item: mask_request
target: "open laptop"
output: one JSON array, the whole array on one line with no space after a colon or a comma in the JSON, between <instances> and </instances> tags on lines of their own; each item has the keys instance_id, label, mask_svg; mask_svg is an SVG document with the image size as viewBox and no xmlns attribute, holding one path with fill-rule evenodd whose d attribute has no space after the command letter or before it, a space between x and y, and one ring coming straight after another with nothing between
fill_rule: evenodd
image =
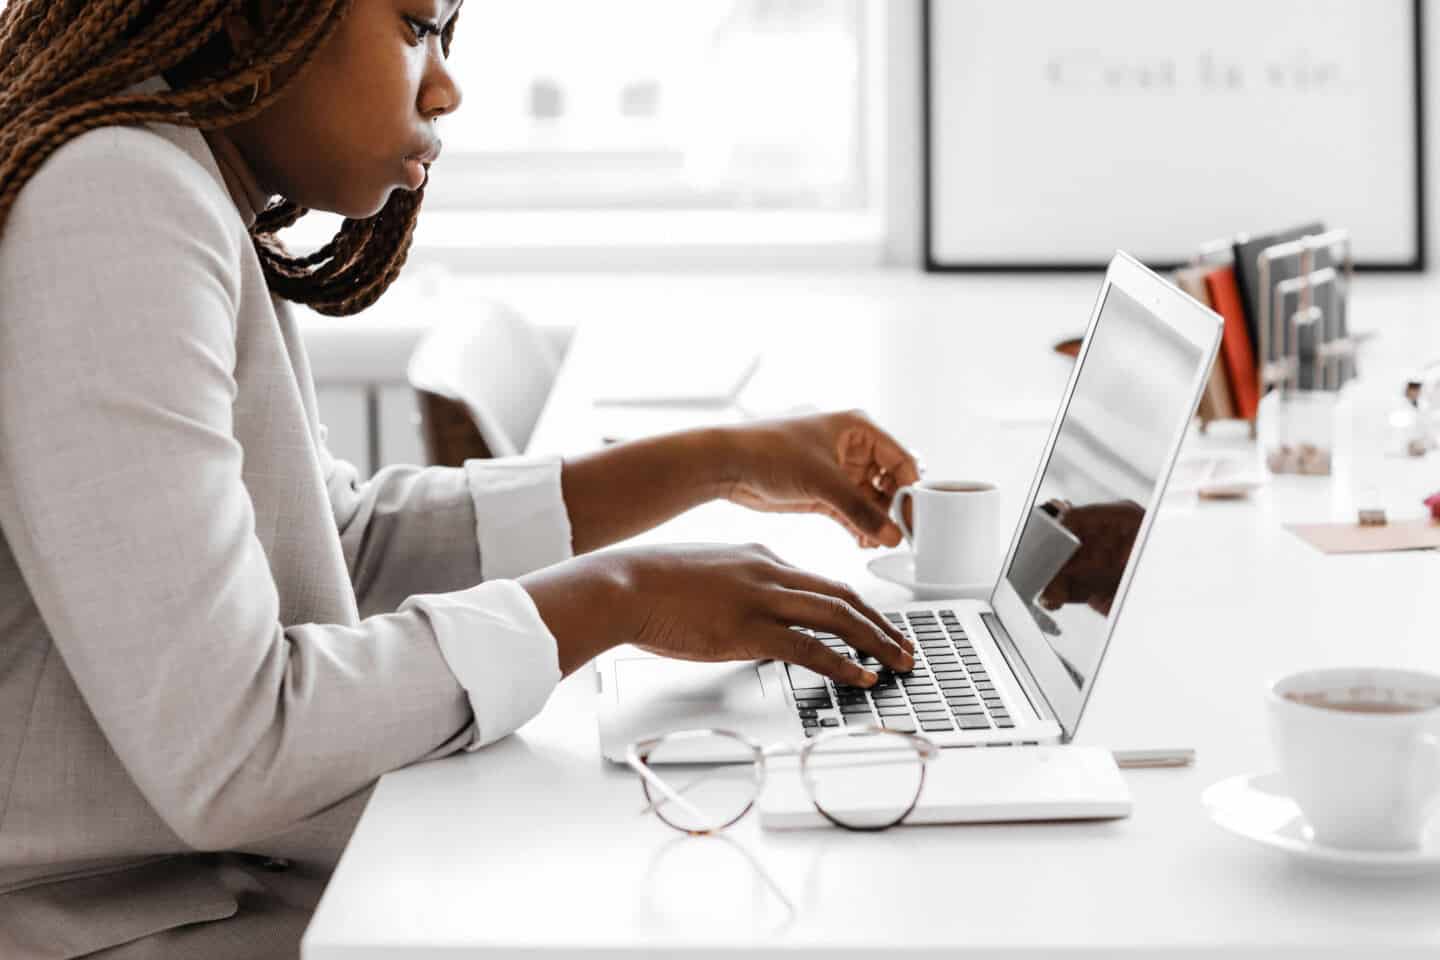
<instances>
[{"instance_id":1,"label":"open laptop","mask_svg":"<svg viewBox=\"0 0 1440 960\"><path fill-rule=\"evenodd\" d=\"M910 674L883 673L874 689L840 687L814 672L776 661L711 664L661 659L626 645L597 659L601 752L612 761L623 762L627 745L637 739L679 729L715 727L743 733L763 743L797 739L837 727L871 725L922 732L941 747L1067 742L1076 731L1167 482L1215 359L1223 324L1218 316L1122 252L1111 261L1013 539L990 599L908 603L884 615L916 642L916 666ZM705 738L694 755L671 752L671 762L726 762L750 758L726 755L720 738ZM851 649L837 635L813 634L833 649L878 670L879 663Z\"/></svg>"}]
</instances>

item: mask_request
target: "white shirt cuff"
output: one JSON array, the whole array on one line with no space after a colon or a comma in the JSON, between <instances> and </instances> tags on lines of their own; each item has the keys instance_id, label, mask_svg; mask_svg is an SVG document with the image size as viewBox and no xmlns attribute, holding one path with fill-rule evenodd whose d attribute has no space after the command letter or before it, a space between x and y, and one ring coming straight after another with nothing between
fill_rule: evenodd
<instances>
[{"instance_id":1,"label":"white shirt cuff","mask_svg":"<svg viewBox=\"0 0 1440 960\"><path fill-rule=\"evenodd\" d=\"M446 662L466 692L475 718L475 736L466 749L472 751L512 733L539 712L560 679L557 643L527 591L513 580L491 580L466 590L408 597L398 610L419 609L429 621Z\"/></svg>"},{"instance_id":2,"label":"white shirt cuff","mask_svg":"<svg viewBox=\"0 0 1440 960\"><path fill-rule=\"evenodd\" d=\"M466 460L464 467L475 509L482 575L486 580L514 578L573 557L571 526L562 495L561 476L562 463L558 456L514 457L492 460Z\"/></svg>"}]
</instances>

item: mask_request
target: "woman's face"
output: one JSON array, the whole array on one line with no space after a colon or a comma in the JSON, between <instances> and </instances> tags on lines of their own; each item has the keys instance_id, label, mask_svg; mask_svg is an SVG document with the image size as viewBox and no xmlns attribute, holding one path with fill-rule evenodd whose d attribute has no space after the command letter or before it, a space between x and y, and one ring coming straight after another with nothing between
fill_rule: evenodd
<instances>
[{"instance_id":1,"label":"woman's face","mask_svg":"<svg viewBox=\"0 0 1440 960\"><path fill-rule=\"evenodd\" d=\"M300 78L288 84L273 106L256 117L227 131L251 166L262 188L307 208L329 211L360 220L378 213L394 189L418 189L440 144L435 119L458 108L462 95L442 53L440 35L462 0L355 0L349 12Z\"/></svg>"}]
</instances>

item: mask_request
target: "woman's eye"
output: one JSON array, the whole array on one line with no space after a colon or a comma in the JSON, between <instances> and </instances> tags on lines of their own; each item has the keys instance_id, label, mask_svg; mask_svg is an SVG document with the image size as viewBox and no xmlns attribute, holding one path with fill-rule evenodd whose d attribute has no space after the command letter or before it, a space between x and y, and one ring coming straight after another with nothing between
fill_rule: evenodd
<instances>
[{"instance_id":1,"label":"woman's eye","mask_svg":"<svg viewBox=\"0 0 1440 960\"><path fill-rule=\"evenodd\" d=\"M441 34L440 27L436 24L407 16L404 18L415 36L417 42L423 42L428 36Z\"/></svg>"}]
</instances>

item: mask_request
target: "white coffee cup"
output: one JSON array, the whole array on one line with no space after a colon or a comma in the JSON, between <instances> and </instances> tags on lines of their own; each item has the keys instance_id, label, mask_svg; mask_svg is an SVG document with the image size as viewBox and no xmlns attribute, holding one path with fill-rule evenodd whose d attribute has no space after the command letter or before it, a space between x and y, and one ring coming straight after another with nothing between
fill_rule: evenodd
<instances>
[{"instance_id":1,"label":"white coffee cup","mask_svg":"<svg viewBox=\"0 0 1440 960\"><path fill-rule=\"evenodd\" d=\"M1371 850L1408 850L1420 846L1427 826L1440 804L1440 676L1417 671L1377 668L1331 668L1294 673L1272 683L1267 699L1272 738L1286 787L1311 826L1317 842L1332 847Z\"/></svg>"},{"instance_id":2,"label":"white coffee cup","mask_svg":"<svg viewBox=\"0 0 1440 960\"><path fill-rule=\"evenodd\" d=\"M889 514L913 549L917 582L941 585L971 585L985 582L992 578L997 557L1000 492L994 485L986 482L927 480L901 488L893 498ZM907 501L911 503L911 522L907 524L903 508Z\"/></svg>"}]
</instances>

